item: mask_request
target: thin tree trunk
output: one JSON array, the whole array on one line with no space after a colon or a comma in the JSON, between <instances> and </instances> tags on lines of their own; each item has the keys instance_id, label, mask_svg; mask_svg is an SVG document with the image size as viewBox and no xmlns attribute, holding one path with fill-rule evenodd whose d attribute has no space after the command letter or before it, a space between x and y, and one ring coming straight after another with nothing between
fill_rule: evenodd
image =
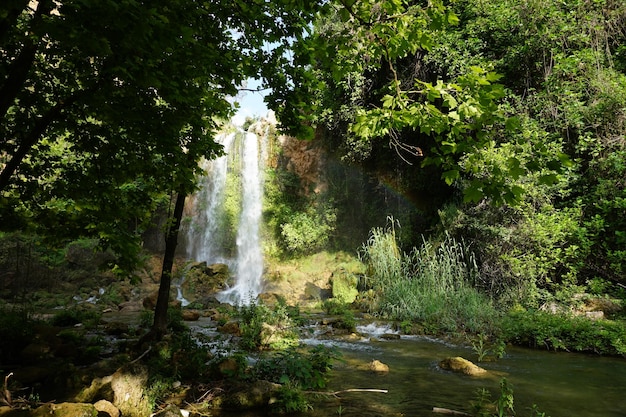
<instances>
[{"instance_id":1,"label":"thin tree trunk","mask_svg":"<svg viewBox=\"0 0 626 417\"><path fill-rule=\"evenodd\" d=\"M182 218L186 194L181 191L177 195L174 211L166 237L166 243L159 289L157 301L154 314L154 322L151 330L152 336L155 340L160 340L165 334L167 330L167 311L168 307L173 266L179 231Z\"/></svg>"}]
</instances>

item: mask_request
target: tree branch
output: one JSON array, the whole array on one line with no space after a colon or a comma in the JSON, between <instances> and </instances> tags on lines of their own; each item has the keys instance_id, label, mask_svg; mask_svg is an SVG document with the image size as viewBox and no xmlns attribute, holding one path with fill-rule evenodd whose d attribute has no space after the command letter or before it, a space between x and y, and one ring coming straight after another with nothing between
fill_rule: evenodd
<instances>
[{"instance_id":1,"label":"tree branch","mask_svg":"<svg viewBox=\"0 0 626 417\"><path fill-rule=\"evenodd\" d=\"M45 115L38 119L33 127L20 141L17 149L0 174L0 191L4 190L8 184L10 179L32 147L37 143L51 123L59 119L63 111L73 104L89 90L82 90L75 93L65 100L59 102L48 111Z\"/></svg>"},{"instance_id":2,"label":"tree branch","mask_svg":"<svg viewBox=\"0 0 626 417\"><path fill-rule=\"evenodd\" d=\"M326 395L331 396L338 397L339 394L350 392L367 392L384 393L388 393L388 390L376 389L361 389L356 388L352 389L348 389L331 392L306 391L305 392L305 393L314 394Z\"/></svg>"},{"instance_id":3,"label":"tree branch","mask_svg":"<svg viewBox=\"0 0 626 417\"><path fill-rule=\"evenodd\" d=\"M5 117L8 110L14 102L18 94L21 90L33 65L38 47L38 42L33 41L33 31L40 23L43 15L49 13L52 9L50 0L41 0L38 4L33 16L31 29L27 35L24 45L18 56L13 62L8 75L0 89L0 122Z\"/></svg>"}]
</instances>

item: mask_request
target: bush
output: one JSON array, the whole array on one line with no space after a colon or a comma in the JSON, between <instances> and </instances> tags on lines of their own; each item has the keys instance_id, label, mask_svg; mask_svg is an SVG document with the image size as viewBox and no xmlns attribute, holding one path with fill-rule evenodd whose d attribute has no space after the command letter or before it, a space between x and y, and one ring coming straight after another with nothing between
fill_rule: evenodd
<instances>
[{"instance_id":1,"label":"bush","mask_svg":"<svg viewBox=\"0 0 626 417\"><path fill-rule=\"evenodd\" d=\"M371 237L363 249L363 260L367 263L369 284L378 296L378 300L373 311L395 320L417 322L421 324L431 331L442 332L453 332L492 333L498 315L490 300L472 286L478 275L478 269L472 252L462 243L446 235L443 241L438 246L425 240L420 248L414 248L410 254L399 254L393 227L385 231L381 229L374 230Z\"/></svg>"},{"instance_id":2,"label":"bush","mask_svg":"<svg viewBox=\"0 0 626 417\"><path fill-rule=\"evenodd\" d=\"M252 351L259 350L263 348L280 349L298 344L298 335L290 315L291 314L299 313L299 311L290 309L283 303L279 302L273 310L261 302L257 303L253 302L251 304L240 306L237 311L237 315L240 320L240 326L241 334L240 347L245 350ZM302 320L298 316L297 320Z\"/></svg>"},{"instance_id":3,"label":"bush","mask_svg":"<svg viewBox=\"0 0 626 417\"><path fill-rule=\"evenodd\" d=\"M259 360L253 370L253 374L255 378L268 380L277 383L301 387L303 389L317 389L326 387L326 375L332 368L332 362L340 357L337 349L333 347L327 347L322 345L318 345L306 351L296 348L292 348L278 352L270 357Z\"/></svg>"},{"instance_id":4,"label":"bush","mask_svg":"<svg viewBox=\"0 0 626 417\"><path fill-rule=\"evenodd\" d=\"M51 325L63 327L69 327L81 323L87 328L94 327L100 322L101 315L100 312L94 310L75 308L70 308L59 311L49 320Z\"/></svg>"},{"instance_id":5,"label":"bush","mask_svg":"<svg viewBox=\"0 0 626 417\"><path fill-rule=\"evenodd\" d=\"M2 306L0 309L0 356L4 363L10 363L18 359L19 354L25 346L30 343L34 334L33 328L35 321L30 318L28 312L23 309L10 308Z\"/></svg>"},{"instance_id":6,"label":"bush","mask_svg":"<svg viewBox=\"0 0 626 417\"><path fill-rule=\"evenodd\" d=\"M338 328L344 329L352 332L356 330L356 320L354 314L352 310L350 310L349 305L345 303L340 300L334 299L328 299L323 302L322 307L328 315L338 316L338 320L332 324L333 327Z\"/></svg>"},{"instance_id":7,"label":"bush","mask_svg":"<svg viewBox=\"0 0 626 417\"><path fill-rule=\"evenodd\" d=\"M561 314L554 314L542 311L518 309L507 314L504 318L502 324L502 338L512 343L538 348L557 350L584 352L591 352L599 354L620 355L626 355L626 323L619 321L613 321L601 320L593 321L584 317Z\"/></svg>"}]
</instances>

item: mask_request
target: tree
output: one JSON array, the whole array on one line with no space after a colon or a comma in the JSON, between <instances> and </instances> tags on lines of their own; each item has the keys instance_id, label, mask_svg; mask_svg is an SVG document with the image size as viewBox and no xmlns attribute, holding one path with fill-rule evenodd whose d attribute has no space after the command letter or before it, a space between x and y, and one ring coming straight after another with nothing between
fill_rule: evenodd
<instances>
[{"instance_id":1,"label":"tree","mask_svg":"<svg viewBox=\"0 0 626 417\"><path fill-rule=\"evenodd\" d=\"M274 2L169 0L155 0L147 3L136 0L112 1L88 0L12 0L0 6L0 156L2 171L0 175L0 213L4 219L12 218L16 225L59 237L95 236L122 256L124 270L133 266L139 243L140 226L162 197L174 192L178 194L165 254L172 255L182 207L179 203L194 187L200 157L215 158L222 150L213 138L220 121L233 114L229 99L248 76L264 76L266 84L278 87L274 104L284 104L279 97L289 92L290 37L301 37L318 5L303 0L286 0ZM168 295L172 261L165 258L161 294ZM165 331L162 317L155 317L154 331L158 337Z\"/></svg>"},{"instance_id":2,"label":"tree","mask_svg":"<svg viewBox=\"0 0 626 417\"><path fill-rule=\"evenodd\" d=\"M507 93L499 75L487 61L463 66L456 72L438 72L427 60L428 55L451 28L459 24L459 17L441 1L419 2L404 0L386 2L342 0L335 3L334 11L315 25L315 36L306 40L317 53L312 66L317 69L317 82L308 94L318 98L318 106L311 111L315 123L336 125L342 121L346 144L366 155L376 142L384 141L407 163L438 167L442 179L449 185L456 183L463 189L465 200L476 202L486 197L497 204L518 202L523 189L510 180L539 169L531 164L525 165L512 154L508 164L483 172L477 170L485 165L479 160L482 150L500 146L518 131L520 120L508 111L504 100ZM565 156L538 149L558 168ZM544 177L544 181L554 181L554 172Z\"/></svg>"}]
</instances>

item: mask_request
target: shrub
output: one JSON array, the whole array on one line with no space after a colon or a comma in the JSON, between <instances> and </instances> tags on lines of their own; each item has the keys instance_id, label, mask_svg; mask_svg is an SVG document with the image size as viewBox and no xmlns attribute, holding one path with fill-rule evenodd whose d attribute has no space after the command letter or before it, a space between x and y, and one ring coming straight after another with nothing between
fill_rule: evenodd
<instances>
[{"instance_id":1,"label":"shrub","mask_svg":"<svg viewBox=\"0 0 626 417\"><path fill-rule=\"evenodd\" d=\"M332 324L333 327L338 328L344 329L350 331L356 331L356 320L354 314L352 310L350 310L349 305L337 299L328 299L323 302L322 307L328 315L338 316L338 320Z\"/></svg>"},{"instance_id":2,"label":"shrub","mask_svg":"<svg viewBox=\"0 0 626 417\"><path fill-rule=\"evenodd\" d=\"M50 323L55 326L66 327L73 326L80 323L84 324L87 327L95 327L100 321L101 315L98 311L78 308L70 308L68 309L60 310L50 319Z\"/></svg>"},{"instance_id":3,"label":"shrub","mask_svg":"<svg viewBox=\"0 0 626 417\"><path fill-rule=\"evenodd\" d=\"M378 296L378 301L375 305L378 312L394 320L420 322L424 327L435 331L454 332L491 333L498 315L490 300L472 286L479 274L473 254L463 242L459 242L446 234L442 243L437 245L425 240L420 248L415 248L408 254L399 253L393 228L385 230L376 229L363 249L363 260L367 263L369 284Z\"/></svg>"},{"instance_id":4,"label":"shrub","mask_svg":"<svg viewBox=\"0 0 626 417\"><path fill-rule=\"evenodd\" d=\"M502 338L515 344L554 350L559 350L597 353L601 354L626 355L626 323L619 321L613 321L601 320L593 321L584 317L564 314L554 314L542 311L517 309L511 312L504 317L502 324Z\"/></svg>"},{"instance_id":5,"label":"shrub","mask_svg":"<svg viewBox=\"0 0 626 417\"><path fill-rule=\"evenodd\" d=\"M294 311L286 307L284 303L279 302L273 310L261 302L257 303L253 302L248 305L243 305L238 308L237 315L240 320L240 326L241 334L240 347L245 350L253 351L265 348L280 349L292 346L298 343L298 335L290 315Z\"/></svg>"},{"instance_id":6,"label":"shrub","mask_svg":"<svg viewBox=\"0 0 626 417\"><path fill-rule=\"evenodd\" d=\"M258 379L265 379L276 383L287 384L294 386L298 386L304 389L317 389L326 387L326 375L332 368L332 363L340 357L337 349L333 347L327 347L322 345L318 345L305 351L299 348L292 348L278 352L271 356L258 361L253 370L254 377Z\"/></svg>"}]
</instances>

